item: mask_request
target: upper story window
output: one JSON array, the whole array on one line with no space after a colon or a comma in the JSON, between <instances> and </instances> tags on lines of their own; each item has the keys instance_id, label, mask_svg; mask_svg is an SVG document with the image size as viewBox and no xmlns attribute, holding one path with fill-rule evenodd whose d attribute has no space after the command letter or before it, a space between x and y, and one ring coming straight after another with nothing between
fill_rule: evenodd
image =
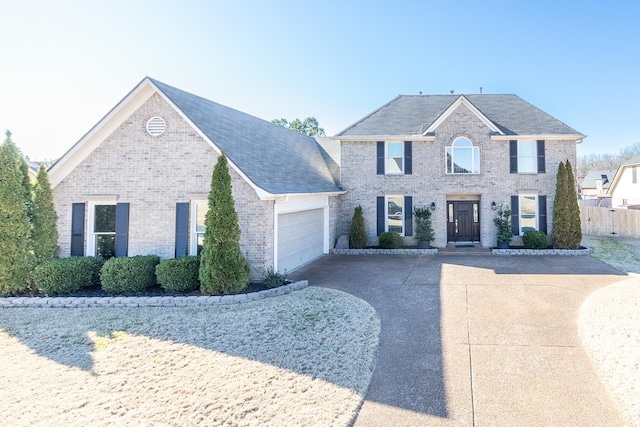
<instances>
[{"instance_id":1,"label":"upper story window","mask_svg":"<svg viewBox=\"0 0 640 427\"><path fill-rule=\"evenodd\" d=\"M537 164L537 152L536 141L518 141L518 173L538 173Z\"/></svg>"},{"instance_id":2,"label":"upper story window","mask_svg":"<svg viewBox=\"0 0 640 427\"><path fill-rule=\"evenodd\" d=\"M408 175L412 174L412 141L377 141L376 148L376 173L379 175Z\"/></svg>"},{"instance_id":3,"label":"upper story window","mask_svg":"<svg viewBox=\"0 0 640 427\"><path fill-rule=\"evenodd\" d=\"M474 145L468 138L462 137L456 139L451 146L446 147L446 174L476 174L480 173L480 158L479 147Z\"/></svg>"},{"instance_id":4,"label":"upper story window","mask_svg":"<svg viewBox=\"0 0 640 427\"><path fill-rule=\"evenodd\" d=\"M636 166L632 166L631 171L632 169L632 183L634 184L638 182L637 177L637 170Z\"/></svg>"},{"instance_id":5,"label":"upper story window","mask_svg":"<svg viewBox=\"0 0 640 427\"><path fill-rule=\"evenodd\" d=\"M404 174L404 142L386 142L386 174Z\"/></svg>"},{"instance_id":6,"label":"upper story window","mask_svg":"<svg viewBox=\"0 0 640 427\"><path fill-rule=\"evenodd\" d=\"M545 140L512 140L509 142L510 168L510 173L535 174L545 173L546 169L545 152Z\"/></svg>"}]
</instances>

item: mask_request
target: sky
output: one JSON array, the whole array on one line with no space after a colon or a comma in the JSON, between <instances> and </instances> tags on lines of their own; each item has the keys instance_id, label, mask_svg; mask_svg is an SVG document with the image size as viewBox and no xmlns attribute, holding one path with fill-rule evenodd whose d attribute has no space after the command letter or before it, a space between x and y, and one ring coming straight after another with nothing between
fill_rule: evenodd
<instances>
[{"instance_id":1,"label":"sky","mask_svg":"<svg viewBox=\"0 0 640 427\"><path fill-rule=\"evenodd\" d=\"M397 0L393 2L349 1L194 1L130 0L0 1L0 131L11 130L14 143L33 160L50 160L61 156L146 76L264 119L316 117L328 135L334 135L400 94L447 94L451 89L460 94L487 93L514 93L588 136L578 147L578 154L613 153L640 140L640 2L632 1L466 1L446 2Z\"/></svg>"}]
</instances>

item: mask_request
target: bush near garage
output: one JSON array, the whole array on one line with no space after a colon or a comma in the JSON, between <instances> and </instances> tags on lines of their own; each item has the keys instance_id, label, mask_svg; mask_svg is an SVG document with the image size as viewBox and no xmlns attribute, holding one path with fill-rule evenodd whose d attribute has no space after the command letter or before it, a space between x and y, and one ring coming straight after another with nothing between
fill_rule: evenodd
<instances>
[{"instance_id":1,"label":"bush near garage","mask_svg":"<svg viewBox=\"0 0 640 427\"><path fill-rule=\"evenodd\" d=\"M155 268L157 280L161 287L169 292L178 293L184 293L193 291L199 288L200 284L199 279L199 273L200 259L196 256L183 256L179 258L167 259L162 259Z\"/></svg>"},{"instance_id":2,"label":"bush near garage","mask_svg":"<svg viewBox=\"0 0 640 427\"><path fill-rule=\"evenodd\" d=\"M278 287L286 284L286 271L284 275L276 271L274 271L273 267L269 267L266 272L263 278L263 284L269 289Z\"/></svg>"},{"instance_id":3,"label":"bush near garage","mask_svg":"<svg viewBox=\"0 0 640 427\"><path fill-rule=\"evenodd\" d=\"M545 233L535 230L537 231L526 231L523 235L523 243L526 249L546 249L548 244L547 236Z\"/></svg>"},{"instance_id":4,"label":"bush near garage","mask_svg":"<svg viewBox=\"0 0 640 427\"><path fill-rule=\"evenodd\" d=\"M146 289L157 284L156 275L156 266L160 261L159 256L153 255L138 255L138 256L118 258L111 258L106 261L100 273L100 277L102 288L105 292L116 294L130 294L141 293Z\"/></svg>"},{"instance_id":5,"label":"bush near garage","mask_svg":"<svg viewBox=\"0 0 640 427\"><path fill-rule=\"evenodd\" d=\"M40 265L33 271L32 276L36 288L47 295L59 295L68 294L79 290L83 287L91 286L95 284L99 284L99 272L104 262L101 258L95 257L73 257L67 258L49 260Z\"/></svg>"},{"instance_id":6,"label":"bush near garage","mask_svg":"<svg viewBox=\"0 0 640 427\"><path fill-rule=\"evenodd\" d=\"M393 232L384 232L379 235L379 247L386 249L397 249L403 246L404 242L403 237L399 233Z\"/></svg>"}]
</instances>

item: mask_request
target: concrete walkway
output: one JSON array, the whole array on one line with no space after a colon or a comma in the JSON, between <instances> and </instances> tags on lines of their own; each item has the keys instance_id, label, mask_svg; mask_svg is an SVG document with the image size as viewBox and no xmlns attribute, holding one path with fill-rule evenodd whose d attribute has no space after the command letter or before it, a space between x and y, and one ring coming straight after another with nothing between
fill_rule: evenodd
<instances>
[{"instance_id":1,"label":"concrete walkway","mask_svg":"<svg viewBox=\"0 0 640 427\"><path fill-rule=\"evenodd\" d=\"M591 257L520 256L516 257L379 255L363 256L328 255L291 275L293 279L308 279L311 286L321 286L342 290L365 300L377 310L382 325L378 361L366 399L356 421L356 426L462 425L466 426L487 425L621 425L621 421L582 346L578 333L576 319L581 304L591 292L627 277Z\"/></svg>"}]
</instances>

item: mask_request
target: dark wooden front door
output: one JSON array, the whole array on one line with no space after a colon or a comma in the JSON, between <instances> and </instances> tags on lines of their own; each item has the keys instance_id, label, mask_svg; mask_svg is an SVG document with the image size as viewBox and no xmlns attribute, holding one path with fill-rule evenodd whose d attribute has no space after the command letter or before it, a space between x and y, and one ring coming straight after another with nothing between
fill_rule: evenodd
<instances>
[{"instance_id":1,"label":"dark wooden front door","mask_svg":"<svg viewBox=\"0 0 640 427\"><path fill-rule=\"evenodd\" d=\"M479 212L479 201L449 201L447 204L447 233L448 241L452 242L471 241L480 241Z\"/></svg>"}]
</instances>

